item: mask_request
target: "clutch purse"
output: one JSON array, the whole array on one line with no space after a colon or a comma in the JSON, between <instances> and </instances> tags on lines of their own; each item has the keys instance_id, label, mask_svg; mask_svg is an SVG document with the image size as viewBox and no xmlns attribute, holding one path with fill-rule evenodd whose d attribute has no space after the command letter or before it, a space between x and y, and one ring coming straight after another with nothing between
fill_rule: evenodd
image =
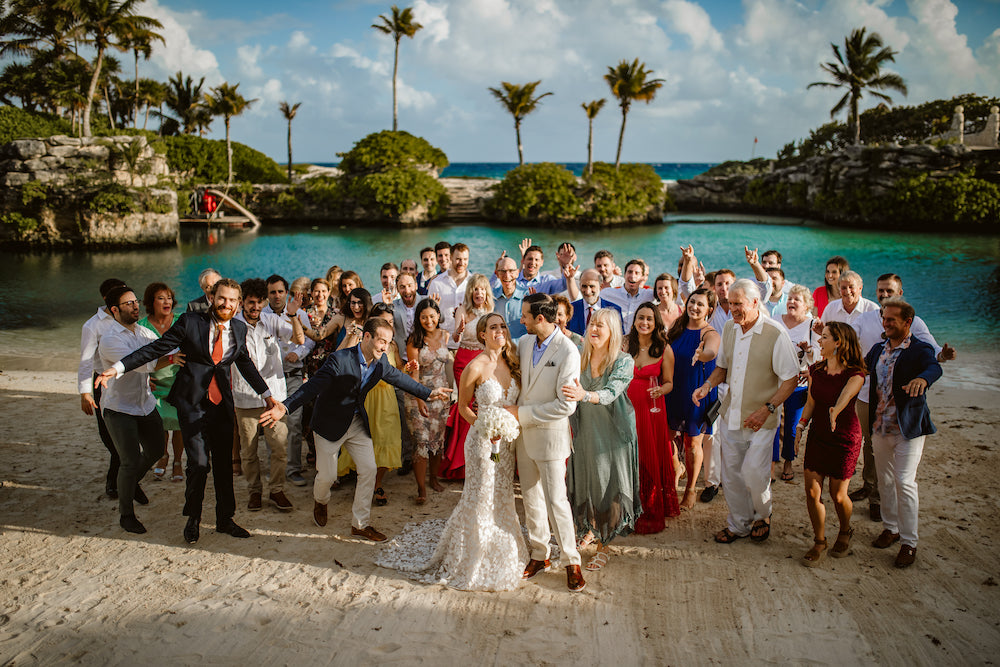
<instances>
[{"instance_id":1,"label":"clutch purse","mask_svg":"<svg viewBox=\"0 0 1000 667\"><path fill-rule=\"evenodd\" d=\"M722 401L718 399L708 407L705 416L706 424L713 424L718 417L721 409Z\"/></svg>"}]
</instances>

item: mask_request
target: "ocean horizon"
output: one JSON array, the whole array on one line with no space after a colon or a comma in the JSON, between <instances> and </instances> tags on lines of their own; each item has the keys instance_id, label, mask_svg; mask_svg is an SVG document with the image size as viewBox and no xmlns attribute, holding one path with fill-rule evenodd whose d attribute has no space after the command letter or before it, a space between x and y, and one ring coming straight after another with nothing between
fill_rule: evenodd
<instances>
[{"instance_id":1,"label":"ocean horizon","mask_svg":"<svg viewBox=\"0 0 1000 667\"><path fill-rule=\"evenodd\" d=\"M440 178L482 178L503 179L508 172L517 167L519 163L507 162L458 162L449 164L441 173ZM645 163L651 165L662 180L675 180L688 179L705 172L718 163L681 163L660 162L656 163ZM558 163L566 167L577 176L581 176L587 163ZM340 162L313 162L309 164L325 167L338 167Z\"/></svg>"}]
</instances>

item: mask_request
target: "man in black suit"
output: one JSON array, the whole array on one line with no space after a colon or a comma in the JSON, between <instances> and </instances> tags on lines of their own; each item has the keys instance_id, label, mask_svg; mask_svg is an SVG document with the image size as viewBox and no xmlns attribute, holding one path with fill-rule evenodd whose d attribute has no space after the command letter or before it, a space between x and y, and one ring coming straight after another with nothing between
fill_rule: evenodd
<instances>
[{"instance_id":1,"label":"man in black suit","mask_svg":"<svg viewBox=\"0 0 1000 667\"><path fill-rule=\"evenodd\" d=\"M357 467L358 476L352 512L352 534L376 542L384 541L387 537L368 524L377 471L370 432L369 419L364 405L367 394L379 381L383 380L423 400L441 400L453 391L449 388L429 389L393 367L384 356L393 339L393 326L377 316L368 320L364 326L362 340L358 345L331 353L319 371L283 403L278 403L261 415L260 422L268 426L280 420L286 412L293 411L310 400L316 399L311 422L317 449L317 475L314 482L314 520L319 527L326 526L330 487L337 477L337 459L341 446L348 451Z\"/></svg>"},{"instance_id":2,"label":"man in black suit","mask_svg":"<svg viewBox=\"0 0 1000 667\"><path fill-rule=\"evenodd\" d=\"M229 368L235 363L252 388L264 398L269 408L277 404L250 357L246 345L247 325L231 318L238 312L241 296L240 284L230 279L219 279L212 288L212 308L208 313L185 312L162 337L126 356L95 380L101 387L106 386L107 380L139 367L178 348L185 354L186 363L178 373L167 399L177 410L187 456L187 475L183 515L189 517L183 535L188 544L197 542L207 476L214 467L217 531L241 538L250 537L249 533L233 521L235 498L230 467L234 426L234 408Z\"/></svg>"}]
</instances>

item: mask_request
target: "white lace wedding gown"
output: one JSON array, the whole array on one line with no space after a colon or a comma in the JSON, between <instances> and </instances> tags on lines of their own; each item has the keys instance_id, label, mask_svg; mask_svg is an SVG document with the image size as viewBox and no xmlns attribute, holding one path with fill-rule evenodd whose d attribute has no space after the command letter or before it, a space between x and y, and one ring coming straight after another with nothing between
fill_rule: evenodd
<instances>
[{"instance_id":1,"label":"white lace wedding gown","mask_svg":"<svg viewBox=\"0 0 1000 667\"><path fill-rule=\"evenodd\" d=\"M461 498L447 521L440 519L405 526L403 532L387 544L376 559L376 565L410 573L417 579L429 583L442 583L457 589L494 591L514 589L520 585L528 551L515 509L513 486L514 464L513 448L504 443L497 463L491 459L491 442L479 432L480 420L472 425L465 442L466 478ZM476 389L475 395L480 411L515 404L518 392L517 384L512 382L506 393L496 378L490 378Z\"/></svg>"}]
</instances>

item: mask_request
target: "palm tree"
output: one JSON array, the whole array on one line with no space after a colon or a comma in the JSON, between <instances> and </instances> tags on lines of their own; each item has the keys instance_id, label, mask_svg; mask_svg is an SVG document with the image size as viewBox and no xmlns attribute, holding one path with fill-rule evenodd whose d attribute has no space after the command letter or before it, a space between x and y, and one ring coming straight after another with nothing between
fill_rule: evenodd
<instances>
[{"instance_id":1,"label":"palm tree","mask_svg":"<svg viewBox=\"0 0 1000 667\"><path fill-rule=\"evenodd\" d=\"M204 82L203 76L195 86L191 76L185 76L179 70L173 77L169 78L165 102L166 107L176 116L184 134L194 134L198 128L203 109L202 96L202 89Z\"/></svg>"},{"instance_id":2,"label":"palm tree","mask_svg":"<svg viewBox=\"0 0 1000 667\"><path fill-rule=\"evenodd\" d=\"M849 124L853 132L855 145L860 144L860 119L858 105L865 89L874 97L891 104L891 98L878 89L893 89L907 96L907 88L903 80L898 74L881 72L881 67L884 63L893 62L897 52L883 45L882 37L876 32L866 35L866 28L854 29L844 41L844 54L836 44L830 43L837 62L821 63L821 68L831 76L834 82L812 82L807 88L816 86L834 88L846 88L847 92L831 110L832 118L848 105Z\"/></svg>"},{"instance_id":3,"label":"palm tree","mask_svg":"<svg viewBox=\"0 0 1000 667\"><path fill-rule=\"evenodd\" d=\"M298 102L293 105L289 105L288 101L282 101L279 105L280 110L288 123L287 139L288 157L288 163L287 168L289 181L291 182L292 176L292 122L302 102Z\"/></svg>"},{"instance_id":4,"label":"palm tree","mask_svg":"<svg viewBox=\"0 0 1000 667\"><path fill-rule=\"evenodd\" d=\"M214 116L223 116L226 130L227 161L228 167L227 187L233 182L232 152L230 134L230 123L232 117L240 115L250 107L257 99L248 100L238 93L239 83L232 85L224 82L217 87L212 89L212 94L205 94L206 109Z\"/></svg>"},{"instance_id":5,"label":"palm tree","mask_svg":"<svg viewBox=\"0 0 1000 667\"><path fill-rule=\"evenodd\" d=\"M134 121L133 126L137 127L140 99L138 66L140 54L144 60L150 59L154 40L165 45L165 37L149 28L163 28L162 24L157 20L151 18L148 26L141 26L137 24L130 25L124 35L123 46L132 50L134 58L135 88L134 95Z\"/></svg>"},{"instance_id":6,"label":"palm tree","mask_svg":"<svg viewBox=\"0 0 1000 667\"><path fill-rule=\"evenodd\" d=\"M134 15L134 7L143 0L77 0L74 4L81 20L80 29L86 41L93 44L97 51L97 57L87 95L87 100L83 116L83 136L87 137L91 136L90 123L91 108L106 50L110 47L125 51L124 41L127 34L134 32L137 28L148 29L155 26L163 27L155 19Z\"/></svg>"},{"instance_id":7,"label":"palm tree","mask_svg":"<svg viewBox=\"0 0 1000 667\"><path fill-rule=\"evenodd\" d=\"M137 87L138 91L137 99L144 108L144 118L143 129L145 130L147 126L150 109L153 107L159 107L166 101L167 89L165 85L158 81L146 78L141 78Z\"/></svg>"},{"instance_id":8,"label":"palm tree","mask_svg":"<svg viewBox=\"0 0 1000 667\"><path fill-rule=\"evenodd\" d=\"M381 24L374 24L370 27L393 37L395 44L393 76L392 82L393 96L393 120L392 131L397 131L398 125L397 81L399 45L403 35L413 39L416 32L424 27L422 25L413 21L412 6L401 10L393 4L391 19L383 15L378 15L382 22Z\"/></svg>"},{"instance_id":9,"label":"palm tree","mask_svg":"<svg viewBox=\"0 0 1000 667\"><path fill-rule=\"evenodd\" d=\"M646 79L653 74L652 70L647 70L644 63L640 63L637 57L631 64L626 60L621 60L617 67L608 67L608 73L603 77L609 86L614 97L618 99L619 105L622 111L622 119L617 148L615 166L618 171L627 115L633 101L637 100L649 103L655 98L656 92L665 82L661 79Z\"/></svg>"},{"instance_id":10,"label":"palm tree","mask_svg":"<svg viewBox=\"0 0 1000 667\"><path fill-rule=\"evenodd\" d=\"M540 100L546 96L553 94L549 91L534 98L535 89L540 85L541 80L520 85L501 81L502 90L497 88L489 88L490 92L513 117L520 165L524 165L523 150L520 133L520 125L523 118L537 108Z\"/></svg>"},{"instance_id":11,"label":"palm tree","mask_svg":"<svg viewBox=\"0 0 1000 667\"><path fill-rule=\"evenodd\" d=\"M44 51L50 51L57 59L70 52L72 43L78 35L78 18L74 12L71 0L53 0L42 4L34 0L12 0L7 10L0 17L0 36L4 36L0 44L0 56L21 55L35 56Z\"/></svg>"},{"instance_id":12,"label":"palm tree","mask_svg":"<svg viewBox=\"0 0 1000 667\"><path fill-rule=\"evenodd\" d=\"M587 165L585 171L588 176L592 175L593 169L592 153L593 133L593 120L606 103L606 98L601 99L581 104L588 119Z\"/></svg>"}]
</instances>

